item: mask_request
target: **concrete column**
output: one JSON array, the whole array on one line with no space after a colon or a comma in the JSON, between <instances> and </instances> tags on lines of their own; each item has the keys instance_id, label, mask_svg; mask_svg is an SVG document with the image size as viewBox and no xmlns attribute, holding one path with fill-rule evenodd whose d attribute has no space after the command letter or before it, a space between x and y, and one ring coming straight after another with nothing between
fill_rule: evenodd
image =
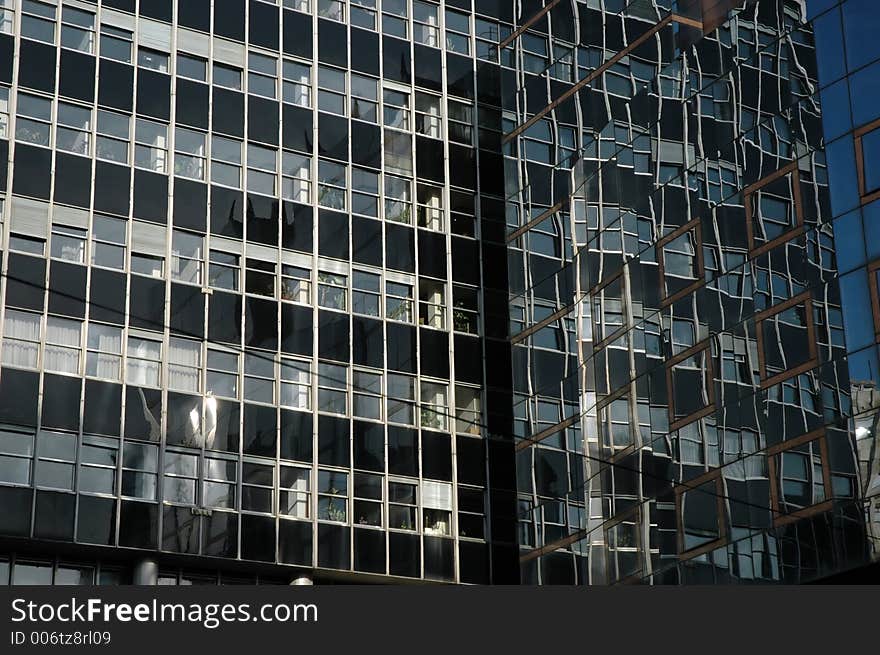
<instances>
[{"instance_id":1,"label":"concrete column","mask_svg":"<svg viewBox=\"0 0 880 655\"><path fill-rule=\"evenodd\" d=\"M134 585L145 586L153 586L157 584L158 576L158 564L155 559L146 558L136 562L133 570L132 581Z\"/></svg>"},{"instance_id":2,"label":"concrete column","mask_svg":"<svg viewBox=\"0 0 880 655\"><path fill-rule=\"evenodd\" d=\"M314 585L314 583L311 574L306 574L304 573L294 578L290 583L291 586L310 586Z\"/></svg>"}]
</instances>

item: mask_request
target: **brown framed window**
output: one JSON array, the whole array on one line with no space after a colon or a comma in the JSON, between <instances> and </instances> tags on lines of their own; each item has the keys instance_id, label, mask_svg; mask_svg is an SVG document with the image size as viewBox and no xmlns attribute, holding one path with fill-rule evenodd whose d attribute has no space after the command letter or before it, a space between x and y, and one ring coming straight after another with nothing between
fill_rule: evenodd
<instances>
[{"instance_id":1,"label":"brown framed window","mask_svg":"<svg viewBox=\"0 0 880 655\"><path fill-rule=\"evenodd\" d=\"M746 188L743 193L746 217L746 226L750 252L753 257L769 250L779 244L803 233L804 225L798 166L796 161Z\"/></svg>"},{"instance_id":2,"label":"brown framed window","mask_svg":"<svg viewBox=\"0 0 880 655\"><path fill-rule=\"evenodd\" d=\"M724 497L724 482L720 469L714 469L675 488L675 496L678 536L679 560L687 560L705 554L725 544L727 539L727 526Z\"/></svg>"},{"instance_id":3,"label":"brown framed window","mask_svg":"<svg viewBox=\"0 0 880 655\"><path fill-rule=\"evenodd\" d=\"M854 130L854 142L859 192L862 204L867 204L880 198L880 119Z\"/></svg>"},{"instance_id":4,"label":"brown framed window","mask_svg":"<svg viewBox=\"0 0 880 655\"><path fill-rule=\"evenodd\" d=\"M666 374L669 403L669 430L674 431L715 411L714 376L710 342L706 340L686 350L666 362Z\"/></svg>"},{"instance_id":5,"label":"brown framed window","mask_svg":"<svg viewBox=\"0 0 880 655\"><path fill-rule=\"evenodd\" d=\"M704 272L702 247L701 226L699 219L695 219L659 240L657 244L657 259L659 267L661 307L665 307L690 293L702 284Z\"/></svg>"},{"instance_id":6,"label":"brown framed window","mask_svg":"<svg viewBox=\"0 0 880 655\"><path fill-rule=\"evenodd\" d=\"M817 347L812 299L808 291L756 315L756 334L761 386L765 389L784 380L812 369L817 363Z\"/></svg>"},{"instance_id":7,"label":"brown framed window","mask_svg":"<svg viewBox=\"0 0 880 655\"><path fill-rule=\"evenodd\" d=\"M820 429L797 438L783 442L767 449L771 504L775 526L783 525L814 514L824 512L831 508L832 478L829 463L829 454L824 429Z\"/></svg>"},{"instance_id":8,"label":"brown framed window","mask_svg":"<svg viewBox=\"0 0 880 655\"><path fill-rule=\"evenodd\" d=\"M873 321L876 341L880 343L880 259L868 265L869 286L871 298Z\"/></svg>"}]
</instances>

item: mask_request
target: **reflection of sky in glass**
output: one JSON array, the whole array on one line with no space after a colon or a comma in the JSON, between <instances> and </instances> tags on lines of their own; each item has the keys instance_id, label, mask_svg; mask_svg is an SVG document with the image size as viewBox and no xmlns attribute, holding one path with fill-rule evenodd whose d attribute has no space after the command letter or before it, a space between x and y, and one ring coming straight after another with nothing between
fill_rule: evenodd
<instances>
[{"instance_id":1,"label":"reflection of sky in glass","mask_svg":"<svg viewBox=\"0 0 880 655\"><path fill-rule=\"evenodd\" d=\"M876 0L850 0L843 6L843 25L846 42L846 59L849 70L854 70L880 57L880 47L877 40L877 34L880 27L880 13L878 13Z\"/></svg>"},{"instance_id":2,"label":"reflection of sky in glass","mask_svg":"<svg viewBox=\"0 0 880 655\"><path fill-rule=\"evenodd\" d=\"M862 136L862 142L865 182L865 192L869 193L880 189L880 128Z\"/></svg>"},{"instance_id":3,"label":"reflection of sky in glass","mask_svg":"<svg viewBox=\"0 0 880 655\"><path fill-rule=\"evenodd\" d=\"M852 131L870 123L880 116L880 45L876 36L880 21L876 0L848 0L839 7L823 13L834 2L815 2L811 9L815 29L824 131L827 143L826 151L828 159L835 246L841 276L839 282L844 316L849 372L852 380L871 380L880 375L876 350L870 347L875 341L869 274L865 264L880 257L880 226L877 222L880 203L876 202L858 209L859 202ZM880 130L862 135L862 145L866 194L880 188Z\"/></svg>"},{"instance_id":4,"label":"reflection of sky in glass","mask_svg":"<svg viewBox=\"0 0 880 655\"><path fill-rule=\"evenodd\" d=\"M866 124L877 118L880 105L880 61L851 75L850 80L853 120L856 127Z\"/></svg>"}]
</instances>

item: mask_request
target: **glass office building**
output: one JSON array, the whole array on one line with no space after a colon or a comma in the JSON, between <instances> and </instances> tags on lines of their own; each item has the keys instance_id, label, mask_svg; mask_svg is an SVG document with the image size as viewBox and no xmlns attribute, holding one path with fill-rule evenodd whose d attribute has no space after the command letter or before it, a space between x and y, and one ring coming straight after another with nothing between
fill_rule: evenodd
<instances>
[{"instance_id":1,"label":"glass office building","mask_svg":"<svg viewBox=\"0 0 880 655\"><path fill-rule=\"evenodd\" d=\"M517 41L522 70L503 134L511 300L512 377L517 460L521 580L528 583L643 584L806 582L866 563L869 552L863 501L874 434L854 439L852 377L870 378L850 367L849 321L843 321L844 286L839 269L829 182L834 168L825 155L815 41L805 2L792 1L607 2L549 3Z\"/></svg>"},{"instance_id":2,"label":"glass office building","mask_svg":"<svg viewBox=\"0 0 880 655\"><path fill-rule=\"evenodd\" d=\"M880 296L878 292L878 272L880 264L880 182L877 178L877 166L880 159L880 108L880 45L873 36L880 23L876 5L865 0L825 1L808 4L816 35L820 95L825 117L823 121L831 191L829 218L834 227L851 383L852 417L851 429L856 442L859 468L859 493L864 502L865 520L871 560L880 559L880 455L877 450L880 369L876 344L880 338Z\"/></svg>"},{"instance_id":3,"label":"glass office building","mask_svg":"<svg viewBox=\"0 0 880 655\"><path fill-rule=\"evenodd\" d=\"M0 449L0 582L169 584L394 581L553 584L805 582L866 563L872 555L877 466L874 419L878 320L864 315L878 288L870 253L870 203L876 196L871 117L843 126L820 110L843 72L826 53L816 6L795 0L138 0L0 0L0 216L2 220ZM861 158L838 165L833 136ZM848 62L852 87L865 56Z\"/></svg>"}]
</instances>

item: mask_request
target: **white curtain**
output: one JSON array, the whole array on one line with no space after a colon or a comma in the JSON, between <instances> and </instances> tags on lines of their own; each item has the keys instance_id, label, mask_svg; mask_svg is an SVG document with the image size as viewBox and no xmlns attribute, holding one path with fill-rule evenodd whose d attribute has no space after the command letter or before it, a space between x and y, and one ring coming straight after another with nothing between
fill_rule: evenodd
<instances>
[{"instance_id":1,"label":"white curtain","mask_svg":"<svg viewBox=\"0 0 880 655\"><path fill-rule=\"evenodd\" d=\"M82 323L64 318L58 318L54 316L50 316L46 323L46 342L64 346L79 347L80 334L82 330Z\"/></svg>"},{"instance_id":2,"label":"white curtain","mask_svg":"<svg viewBox=\"0 0 880 655\"><path fill-rule=\"evenodd\" d=\"M40 319L40 315L12 310L7 310L5 319L4 330L4 336L19 339L39 341Z\"/></svg>"},{"instance_id":3,"label":"white curtain","mask_svg":"<svg viewBox=\"0 0 880 655\"><path fill-rule=\"evenodd\" d=\"M452 484L427 481L422 481L422 503L424 508L429 509L434 509L451 511L452 507Z\"/></svg>"},{"instance_id":4,"label":"white curtain","mask_svg":"<svg viewBox=\"0 0 880 655\"><path fill-rule=\"evenodd\" d=\"M40 335L40 315L32 314L11 310L7 310L5 318L3 333L4 334L2 360L7 365L35 368L37 367L39 341Z\"/></svg>"},{"instance_id":5,"label":"white curtain","mask_svg":"<svg viewBox=\"0 0 880 655\"><path fill-rule=\"evenodd\" d=\"M128 358L126 379L128 383L136 385L158 386L159 380L159 365L161 357L161 343L129 337L127 347Z\"/></svg>"},{"instance_id":6,"label":"white curtain","mask_svg":"<svg viewBox=\"0 0 880 655\"><path fill-rule=\"evenodd\" d=\"M118 328L97 324L89 325L88 346L90 350L100 352L92 352L89 356L89 369L88 374L101 378L119 380L121 369L122 331Z\"/></svg>"},{"instance_id":7,"label":"white curtain","mask_svg":"<svg viewBox=\"0 0 880 655\"><path fill-rule=\"evenodd\" d=\"M199 392L199 377L201 365L201 347L200 343L171 338L169 346L169 388L195 392Z\"/></svg>"},{"instance_id":8,"label":"white curtain","mask_svg":"<svg viewBox=\"0 0 880 655\"><path fill-rule=\"evenodd\" d=\"M44 359L44 368L48 370L75 374L79 372L80 350L81 328L82 324L76 321L54 317L48 317L47 324L46 345Z\"/></svg>"}]
</instances>

